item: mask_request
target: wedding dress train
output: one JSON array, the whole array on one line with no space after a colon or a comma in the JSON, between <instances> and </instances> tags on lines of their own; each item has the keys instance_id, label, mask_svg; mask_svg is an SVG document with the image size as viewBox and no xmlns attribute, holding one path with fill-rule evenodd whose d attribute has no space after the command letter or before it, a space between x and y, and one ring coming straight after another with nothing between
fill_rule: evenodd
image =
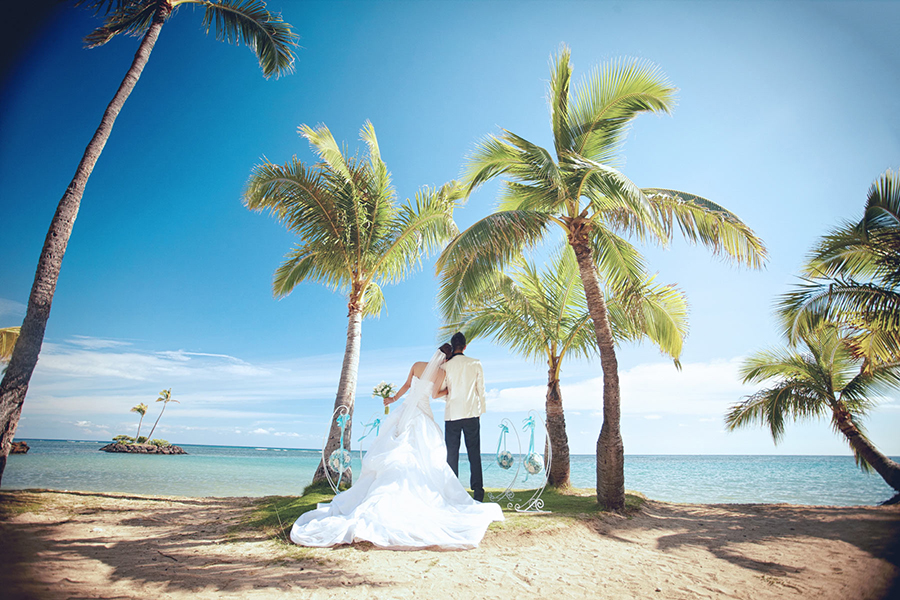
<instances>
[{"instance_id":1,"label":"wedding dress train","mask_svg":"<svg viewBox=\"0 0 900 600\"><path fill-rule=\"evenodd\" d=\"M385 548L410 549L434 546L451 549L473 548L478 546L490 522L504 520L499 504L477 502L470 497L446 462L446 451L441 430L435 421L429 403L432 385L426 375L432 366L430 362L422 381L414 377L410 392L400 408L384 419L378 435L363 458L361 474L351 488L336 495L331 503L323 504L299 517L291 530L291 540L298 545L324 547L364 540Z\"/></svg>"}]
</instances>

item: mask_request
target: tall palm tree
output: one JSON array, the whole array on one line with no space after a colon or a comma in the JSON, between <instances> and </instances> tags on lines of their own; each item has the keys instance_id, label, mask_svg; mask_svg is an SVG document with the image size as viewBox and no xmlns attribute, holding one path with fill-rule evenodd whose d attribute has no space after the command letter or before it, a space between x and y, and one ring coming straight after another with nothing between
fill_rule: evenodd
<instances>
[{"instance_id":1,"label":"tall palm tree","mask_svg":"<svg viewBox=\"0 0 900 600\"><path fill-rule=\"evenodd\" d=\"M171 388L160 392L159 396L155 402L164 402L160 413L150 433L147 437L148 442L152 440L152 437L156 427L168 403L173 402L178 403L180 402L171 397Z\"/></svg>"},{"instance_id":2,"label":"tall palm tree","mask_svg":"<svg viewBox=\"0 0 900 600\"><path fill-rule=\"evenodd\" d=\"M137 433L135 437L135 441L138 441L140 437L140 431L143 419L148 409L148 405L141 403L129 409L131 412L135 412L140 415L140 419L138 428Z\"/></svg>"},{"instance_id":3,"label":"tall palm tree","mask_svg":"<svg viewBox=\"0 0 900 600\"><path fill-rule=\"evenodd\" d=\"M118 34L143 36L133 61L118 89L103 115L100 124L85 151L72 180L60 201L50 226L39 260L18 344L0 386L0 481L4 470L9 450L15 433L30 380L38 359L62 262L87 181L109 137L116 119L141 75L164 24L183 4L199 5L204 11L203 23L207 30L215 29L217 39L233 43L243 42L256 53L265 77L291 72L293 63L292 49L297 37L280 17L269 12L262 0L79 0L75 4L85 6L107 15L103 25L85 38L88 47L103 45Z\"/></svg>"},{"instance_id":4,"label":"tall palm tree","mask_svg":"<svg viewBox=\"0 0 900 600\"><path fill-rule=\"evenodd\" d=\"M676 91L654 65L639 61L616 61L598 68L570 95L571 66L569 50L564 45L552 62L549 96L555 155L507 130L480 143L469 160L465 177L468 194L493 177L507 177L497 211L468 228L448 245L436 264L441 276L440 302L451 321L458 317L466 298L477 295L492 271L503 268L511 259L546 237L551 227L558 226L575 253L599 352L604 381L603 424L597 444L597 499L612 510L624 508L624 449L620 431L620 393L615 346L597 268L613 286L626 279L639 280L644 271L641 256L619 233L667 244L676 225L688 241L703 243L717 253L754 268L762 265L767 255L762 241L736 216L715 203L695 195L658 188L641 189L616 168L630 123L641 112L670 112Z\"/></svg>"},{"instance_id":5,"label":"tall palm tree","mask_svg":"<svg viewBox=\"0 0 900 600\"><path fill-rule=\"evenodd\" d=\"M548 481L551 486L566 488L570 485L569 451L560 385L560 375L564 358L569 356L590 358L597 350L583 288L578 277L578 269L572 249L564 246L549 262L544 271L523 260L512 263L506 271L493 273L493 282L465 307L460 320L447 326L448 330L464 330L468 340L489 335L493 340L530 359L547 361L548 377L545 407L547 432L553 459L549 466ZM607 307L614 340L618 343L649 338L677 362L687 330L687 303L682 293L674 287L658 285L648 278L642 282L622 284L615 290L607 290Z\"/></svg>"},{"instance_id":6,"label":"tall palm tree","mask_svg":"<svg viewBox=\"0 0 900 600\"><path fill-rule=\"evenodd\" d=\"M345 155L326 126L311 127L301 124L299 131L322 161L312 166L304 165L295 157L283 166L266 162L255 167L244 194L245 205L252 210L268 210L299 237L299 241L275 275L273 287L276 296L286 296L302 281L316 281L347 295L348 323L344 357L334 407L345 407L352 418L357 379L363 317L379 315L384 303L381 285L402 281L418 264L422 257L435 251L458 232L451 215L462 194L454 181L438 189L424 187L416 194L414 202L400 206L386 166L382 159L373 126L367 121L360 134L368 150L367 160ZM340 426L333 422L326 447L326 457L339 447L341 436ZM324 479L326 465L321 463L312 481ZM344 436L344 448L349 451L351 436L348 428ZM352 473L342 478L352 483Z\"/></svg>"},{"instance_id":7,"label":"tall palm tree","mask_svg":"<svg viewBox=\"0 0 900 600\"><path fill-rule=\"evenodd\" d=\"M877 362L895 362L900 360L900 172L888 171L870 186L863 216L859 221L846 223L822 238L811 253L804 268L805 281L781 299L779 307L788 339L795 343L805 329L814 328L825 322L839 323L847 330L852 348L858 356L865 358L867 365Z\"/></svg>"},{"instance_id":8,"label":"tall palm tree","mask_svg":"<svg viewBox=\"0 0 900 600\"><path fill-rule=\"evenodd\" d=\"M865 472L873 468L891 487L900 492L900 465L879 452L866 436L860 421L875 404L871 397L880 392L900 389L900 363L879 363L863 368L863 361L855 356L852 347L835 326L827 325L815 329L802 331L799 335L805 348L802 352L794 347L782 348L757 353L745 360L740 369L745 382L759 383L772 381L771 386L752 395L732 407L725 417L727 427L731 430L757 423L768 427L776 443L782 439L787 419L829 418L834 430L845 437L853 452L857 463Z\"/></svg>"}]
</instances>

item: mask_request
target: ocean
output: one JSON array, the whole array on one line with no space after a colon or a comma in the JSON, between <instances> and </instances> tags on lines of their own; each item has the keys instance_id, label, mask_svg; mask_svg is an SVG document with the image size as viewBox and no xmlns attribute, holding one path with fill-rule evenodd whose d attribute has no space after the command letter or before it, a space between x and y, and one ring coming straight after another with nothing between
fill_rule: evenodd
<instances>
[{"instance_id":1,"label":"ocean","mask_svg":"<svg viewBox=\"0 0 900 600\"><path fill-rule=\"evenodd\" d=\"M2 482L3 489L47 489L189 496L244 496L299 495L310 481L321 455L318 450L182 445L188 455L164 456L107 453L98 451L106 442L25 439L32 450L23 455L10 455ZM634 490L654 500L688 503L781 503L842 506L879 504L893 496L893 490L876 474L865 474L856 467L851 456L733 456L625 455L626 490ZM571 481L576 488L595 488L596 481L594 455L571 456ZM504 489L510 482L513 472L500 469L493 454L484 454L485 487ZM520 475L514 489L536 488L542 481L541 476L525 479ZM465 485L468 481L468 463L463 452L460 461L460 477ZM354 451L354 472L359 473L360 454Z\"/></svg>"}]
</instances>

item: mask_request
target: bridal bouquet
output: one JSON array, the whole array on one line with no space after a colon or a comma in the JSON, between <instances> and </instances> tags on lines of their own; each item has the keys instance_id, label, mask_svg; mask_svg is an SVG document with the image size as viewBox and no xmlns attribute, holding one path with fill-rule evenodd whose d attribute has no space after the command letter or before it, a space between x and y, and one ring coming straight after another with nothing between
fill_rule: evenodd
<instances>
[{"instance_id":1,"label":"bridal bouquet","mask_svg":"<svg viewBox=\"0 0 900 600\"><path fill-rule=\"evenodd\" d=\"M374 399L376 397L385 399L393 395L395 390L393 384L382 381L382 382L374 387L372 395ZM384 413L389 415L389 406L384 406Z\"/></svg>"}]
</instances>

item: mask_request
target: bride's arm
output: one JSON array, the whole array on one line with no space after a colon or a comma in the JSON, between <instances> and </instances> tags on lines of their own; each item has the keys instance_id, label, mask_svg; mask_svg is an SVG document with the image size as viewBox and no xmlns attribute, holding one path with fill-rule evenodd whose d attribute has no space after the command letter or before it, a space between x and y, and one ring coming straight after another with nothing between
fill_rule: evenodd
<instances>
[{"instance_id":1,"label":"bride's arm","mask_svg":"<svg viewBox=\"0 0 900 600\"><path fill-rule=\"evenodd\" d=\"M433 398L437 399L438 398L447 396L450 390L444 385L446 381L446 372L439 368L439 371L436 375L434 381L434 385L433 389L439 390L433 393Z\"/></svg>"},{"instance_id":2,"label":"bride's arm","mask_svg":"<svg viewBox=\"0 0 900 600\"><path fill-rule=\"evenodd\" d=\"M410 370L406 381L397 392L397 393L384 399L384 405L386 406L397 401L400 397L408 391L411 385L412 380L414 373L414 364Z\"/></svg>"}]
</instances>

